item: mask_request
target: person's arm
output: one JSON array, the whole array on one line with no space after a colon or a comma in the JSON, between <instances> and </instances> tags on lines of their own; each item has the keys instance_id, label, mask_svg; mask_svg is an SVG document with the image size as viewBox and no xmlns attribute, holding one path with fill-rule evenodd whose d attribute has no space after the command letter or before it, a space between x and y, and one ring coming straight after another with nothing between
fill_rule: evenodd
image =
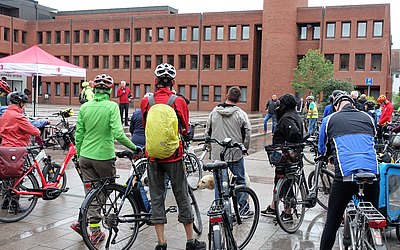
<instances>
[{"instance_id":1,"label":"person's arm","mask_svg":"<svg viewBox=\"0 0 400 250\"><path fill-rule=\"evenodd\" d=\"M245 118L243 124L243 132L244 134L243 139L243 143L247 150L248 148L249 150L249 146L251 137L251 124L247 114L245 111L242 111L244 118Z\"/></svg>"},{"instance_id":2,"label":"person's arm","mask_svg":"<svg viewBox=\"0 0 400 250\"><path fill-rule=\"evenodd\" d=\"M112 133L114 138L120 143L126 147L132 150L136 150L136 145L126 136L123 128L121 122L120 116L119 109L117 105L112 105L110 120L110 124Z\"/></svg>"},{"instance_id":3,"label":"person's arm","mask_svg":"<svg viewBox=\"0 0 400 250\"><path fill-rule=\"evenodd\" d=\"M81 147L85 133L85 130L83 122L83 115L84 111L83 110L79 110L81 111L78 114L78 118L76 123L75 138L75 144L77 155L78 157L80 154Z\"/></svg>"},{"instance_id":4,"label":"person's arm","mask_svg":"<svg viewBox=\"0 0 400 250\"><path fill-rule=\"evenodd\" d=\"M212 117L213 111L212 111L209 116L206 124L205 135L206 136L210 136L211 138L212 132Z\"/></svg>"},{"instance_id":5,"label":"person's arm","mask_svg":"<svg viewBox=\"0 0 400 250\"><path fill-rule=\"evenodd\" d=\"M117 97L121 97L123 94L122 88L118 88L117 93Z\"/></svg>"},{"instance_id":6,"label":"person's arm","mask_svg":"<svg viewBox=\"0 0 400 250\"><path fill-rule=\"evenodd\" d=\"M378 121L378 125L382 125L381 126L383 125L390 120L391 116L391 113L389 113L389 109L387 108L386 108L382 111L379 122Z\"/></svg>"},{"instance_id":7,"label":"person's arm","mask_svg":"<svg viewBox=\"0 0 400 250\"><path fill-rule=\"evenodd\" d=\"M311 103L309 107L310 113L310 118L312 118L314 110L314 107L315 103Z\"/></svg>"},{"instance_id":8,"label":"person's arm","mask_svg":"<svg viewBox=\"0 0 400 250\"><path fill-rule=\"evenodd\" d=\"M327 122L329 118L329 116L325 118L324 118L321 125L319 133L318 146L318 151L319 155L321 155L325 154L326 150L327 136L326 132Z\"/></svg>"},{"instance_id":9,"label":"person's arm","mask_svg":"<svg viewBox=\"0 0 400 250\"><path fill-rule=\"evenodd\" d=\"M265 110L268 114L269 101L267 101L265 109Z\"/></svg>"},{"instance_id":10,"label":"person's arm","mask_svg":"<svg viewBox=\"0 0 400 250\"><path fill-rule=\"evenodd\" d=\"M129 130L131 134L132 135L133 135L134 129L135 119L134 119L136 111L132 113L130 124Z\"/></svg>"},{"instance_id":11,"label":"person's arm","mask_svg":"<svg viewBox=\"0 0 400 250\"><path fill-rule=\"evenodd\" d=\"M175 101L175 111L177 112L178 118L178 120L182 123L180 124L182 129L181 131L182 135L187 135L188 131L189 117L189 112L188 107L184 99L183 98L178 96L178 97Z\"/></svg>"},{"instance_id":12,"label":"person's arm","mask_svg":"<svg viewBox=\"0 0 400 250\"><path fill-rule=\"evenodd\" d=\"M34 127L28 120L28 119L21 114L22 115L18 115L17 120L18 126L19 124L19 129L24 132L28 134L37 137L35 136L40 136L40 132L38 128Z\"/></svg>"},{"instance_id":13,"label":"person's arm","mask_svg":"<svg viewBox=\"0 0 400 250\"><path fill-rule=\"evenodd\" d=\"M148 103L148 97L146 97L142 99L140 103L140 107L142 112L142 120L143 128L145 128L146 124L146 120L148 109L147 111Z\"/></svg>"}]
</instances>

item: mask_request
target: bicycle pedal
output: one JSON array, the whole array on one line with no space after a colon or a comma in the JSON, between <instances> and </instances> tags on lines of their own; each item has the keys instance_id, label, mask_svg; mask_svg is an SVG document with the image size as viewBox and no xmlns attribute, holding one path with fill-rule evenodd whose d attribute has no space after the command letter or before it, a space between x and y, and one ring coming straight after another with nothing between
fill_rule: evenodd
<instances>
[{"instance_id":1,"label":"bicycle pedal","mask_svg":"<svg viewBox=\"0 0 400 250\"><path fill-rule=\"evenodd\" d=\"M177 207L175 206L170 206L167 210L169 211L167 212L173 213L177 212Z\"/></svg>"}]
</instances>

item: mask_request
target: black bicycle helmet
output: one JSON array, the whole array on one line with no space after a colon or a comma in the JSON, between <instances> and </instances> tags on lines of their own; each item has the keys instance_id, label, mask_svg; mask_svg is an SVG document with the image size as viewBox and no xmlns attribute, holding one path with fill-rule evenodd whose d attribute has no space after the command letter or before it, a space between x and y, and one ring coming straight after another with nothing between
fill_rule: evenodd
<instances>
[{"instance_id":1,"label":"black bicycle helmet","mask_svg":"<svg viewBox=\"0 0 400 250\"><path fill-rule=\"evenodd\" d=\"M333 91L332 95L334 98L333 105L335 106L339 105L342 101L346 101L345 100L350 102L354 105L355 105L354 101L349 94L345 91L340 90L336 90L334 91Z\"/></svg>"},{"instance_id":2,"label":"black bicycle helmet","mask_svg":"<svg viewBox=\"0 0 400 250\"><path fill-rule=\"evenodd\" d=\"M106 74L101 74L103 75L97 75L94 80L94 87L97 88L110 89L114 86L114 82L112 77Z\"/></svg>"},{"instance_id":3,"label":"black bicycle helmet","mask_svg":"<svg viewBox=\"0 0 400 250\"><path fill-rule=\"evenodd\" d=\"M28 103L28 97L25 93L16 91L15 91L8 94L7 99L8 103L16 104L23 103Z\"/></svg>"},{"instance_id":4,"label":"black bicycle helmet","mask_svg":"<svg viewBox=\"0 0 400 250\"><path fill-rule=\"evenodd\" d=\"M373 110L375 106L375 103L371 100L367 100L365 103L366 106L367 104L368 110Z\"/></svg>"}]
</instances>

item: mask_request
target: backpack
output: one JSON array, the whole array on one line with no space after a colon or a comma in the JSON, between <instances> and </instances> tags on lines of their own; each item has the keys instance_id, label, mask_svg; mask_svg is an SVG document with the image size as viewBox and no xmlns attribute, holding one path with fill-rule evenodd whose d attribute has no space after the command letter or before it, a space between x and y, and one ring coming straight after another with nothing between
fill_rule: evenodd
<instances>
[{"instance_id":1,"label":"backpack","mask_svg":"<svg viewBox=\"0 0 400 250\"><path fill-rule=\"evenodd\" d=\"M86 89L84 89L79 96L79 100L80 104L83 104L87 102L86 95Z\"/></svg>"},{"instance_id":2,"label":"backpack","mask_svg":"<svg viewBox=\"0 0 400 250\"><path fill-rule=\"evenodd\" d=\"M171 95L167 103L165 104L156 104L154 99L154 95L152 94L148 96L148 100L150 107L146 117L145 137L146 139L146 150L149 157L161 159L165 159L170 157L176 150L179 146L180 141L179 137L178 128L178 118L175 111L172 106L178 95Z\"/></svg>"}]
</instances>

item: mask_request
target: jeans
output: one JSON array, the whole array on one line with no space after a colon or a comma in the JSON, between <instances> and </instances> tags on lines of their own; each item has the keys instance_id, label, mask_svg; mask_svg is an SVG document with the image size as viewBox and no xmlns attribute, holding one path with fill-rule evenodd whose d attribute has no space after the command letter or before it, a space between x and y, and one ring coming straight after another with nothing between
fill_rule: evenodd
<instances>
[{"instance_id":1,"label":"jeans","mask_svg":"<svg viewBox=\"0 0 400 250\"><path fill-rule=\"evenodd\" d=\"M317 118L307 118L309 119L308 134L311 135L315 132L316 126Z\"/></svg>"},{"instance_id":2,"label":"jeans","mask_svg":"<svg viewBox=\"0 0 400 250\"><path fill-rule=\"evenodd\" d=\"M267 113L264 119L264 130L266 133L267 129L267 124L268 120L272 118L272 133L274 133L275 129L276 118L276 114L273 114Z\"/></svg>"}]
</instances>

